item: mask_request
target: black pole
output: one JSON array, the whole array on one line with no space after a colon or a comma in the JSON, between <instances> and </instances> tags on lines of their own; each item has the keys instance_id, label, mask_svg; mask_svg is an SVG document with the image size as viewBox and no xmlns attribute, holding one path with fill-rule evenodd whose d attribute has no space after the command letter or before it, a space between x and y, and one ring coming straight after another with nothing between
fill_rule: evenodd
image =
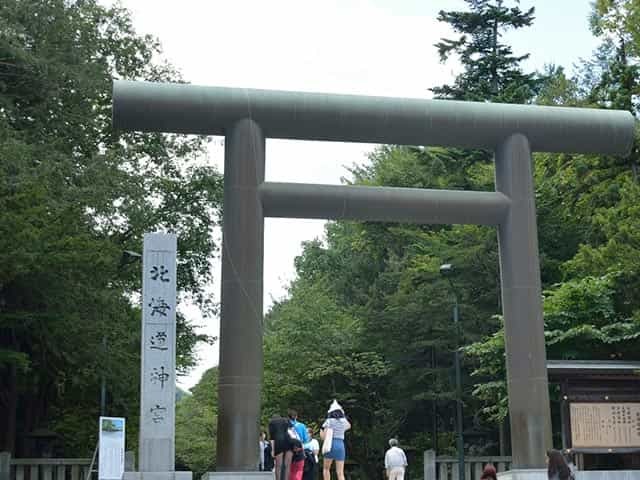
<instances>
[{"instance_id":1,"label":"black pole","mask_svg":"<svg viewBox=\"0 0 640 480\"><path fill-rule=\"evenodd\" d=\"M459 480L465 480L464 448L463 435L462 397L461 373L460 366L460 355L459 351L460 343L460 332L458 322L458 303L457 296L454 291L454 299L453 318L457 336L457 342L454 359L455 363L456 389L457 417L457 444L458 460Z\"/></svg>"},{"instance_id":2,"label":"black pole","mask_svg":"<svg viewBox=\"0 0 640 480\"><path fill-rule=\"evenodd\" d=\"M103 365L102 377L101 381L100 404L100 416L105 416L106 406L106 377L104 371L104 363ZM102 340L102 345L104 357L102 357L106 359L106 355L107 339L106 335L103 335Z\"/></svg>"},{"instance_id":3,"label":"black pole","mask_svg":"<svg viewBox=\"0 0 640 480\"><path fill-rule=\"evenodd\" d=\"M438 451L438 430L437 407L437 400L434 395L432 402L433 433L433 449L436 456ZM431 349L431 355L432 357L431 366L435 373L436 365L436 356L435 349L434 345Z\"/></svg>"}]
</instances>

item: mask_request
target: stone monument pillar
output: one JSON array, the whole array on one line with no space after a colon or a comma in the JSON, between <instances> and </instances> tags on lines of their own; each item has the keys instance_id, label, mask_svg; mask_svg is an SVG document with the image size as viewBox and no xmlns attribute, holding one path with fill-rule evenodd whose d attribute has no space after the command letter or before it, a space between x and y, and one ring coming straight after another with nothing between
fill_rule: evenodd
<instances>
[{"instance_id":1,"label":"stone monument pillar","mask_svg":"<svg viewBox=\"0 0 640 480\"><path fill-rule=\"evenodd\" d=\"M149 233L144 235L142 278L141 382L140 403L139 472L125 472L124 480L191 480L192 472L175 472L175 428L176 334L176 260L177 240L175 234Z\"/></svg>"}]
</instances>

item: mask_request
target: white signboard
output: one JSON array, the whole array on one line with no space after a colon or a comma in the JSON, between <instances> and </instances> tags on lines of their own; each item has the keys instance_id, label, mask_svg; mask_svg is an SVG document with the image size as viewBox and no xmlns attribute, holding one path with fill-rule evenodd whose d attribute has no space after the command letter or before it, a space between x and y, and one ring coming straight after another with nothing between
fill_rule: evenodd
<instances>
[{"instance_id":1,"label":"white signboard","mask_svg":"<svg viewBox=\"0 0 640 480\"><path fill-rule=\"evenodd\" d=\"M573 448L613 448L640 447L640 403L571 403L570 410L572 444Z\"/></svg>"},{"instance_id":2,"label":"white signboard","mask_svg":"<svg viewBox=\"0 0 640 480\"><path fill-rule=\"evenodd\" d=\"M141 385L140 448L139 471L173 471L175 451L174 442L175 387L176 301L176 261L177 239L174 234L149 233L144 235L143 265Z\"/></svg>"},{"instance_id":3,"label":"white signboard","mask_svg":"<svg viewBox=\"0 0 640 480\"><path fill-rule=\"evenodd\" d=\"M100 417L99 422L99 459L98 478L101 480L121 480L124 474L125 456L125 419L116 417Z\"/></svg>"}]
</instances>

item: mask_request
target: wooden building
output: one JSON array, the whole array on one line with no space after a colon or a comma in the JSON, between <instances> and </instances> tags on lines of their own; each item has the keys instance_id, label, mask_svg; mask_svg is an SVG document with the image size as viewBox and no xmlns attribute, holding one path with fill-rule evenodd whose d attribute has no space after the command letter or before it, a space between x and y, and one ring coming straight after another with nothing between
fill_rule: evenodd
<instances>
[{"instance_id":1,"label":"wooden building","mask_svg":"<svg viewBox=\"0 0 640 480\"><path fill-rule=\"evenodd\" d=\"M550 360L547 365L550 383L559 384L561 399L561 429L563 449L573 454L578 470L640 470L640 361L580 361Z\"/></svg>"}]
</instances>

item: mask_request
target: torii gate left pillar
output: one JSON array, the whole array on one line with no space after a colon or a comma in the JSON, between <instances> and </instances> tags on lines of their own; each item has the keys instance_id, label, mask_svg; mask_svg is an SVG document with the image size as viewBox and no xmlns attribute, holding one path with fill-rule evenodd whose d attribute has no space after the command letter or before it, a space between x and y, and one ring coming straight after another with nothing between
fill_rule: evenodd
<instances>
[{"instance_id":1,"label":"torii gate left pillar","mask_svg":"<svg viewBox=\"0 0 640 480\"><path fill-rule=\"evenodd\" d=\"M263 302L263 258L264 218L258 188L264 182L265 162L265 138L259 125L249 119L242 119L230 127L225 137L224 205L223 217L221 310L220 357L218 382L220 414L218 424L217 463L218 471L255 471L257 463L257 444L259 438L260 398L263 364L262 334Z\"/></svg>"}]
</instances>

